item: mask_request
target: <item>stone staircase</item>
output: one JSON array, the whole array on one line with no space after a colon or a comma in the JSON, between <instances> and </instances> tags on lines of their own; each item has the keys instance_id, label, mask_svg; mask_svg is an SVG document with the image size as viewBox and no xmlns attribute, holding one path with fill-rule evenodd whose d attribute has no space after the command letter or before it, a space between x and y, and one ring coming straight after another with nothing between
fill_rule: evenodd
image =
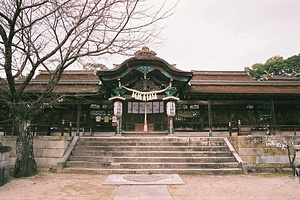
<instances>
[{"instance_id":1,"label":"stone staircase","mask_svg":"<svg viewBox=\"0 0 300 200\"><path fill-rule=\"evenodd\" d=\"M242 173L242 167L233 154L223 138L211 137L184 138L163 136L165 137L80 137L77 142L69 157L65 167L62 172L65 173L97 173L101 174L124 173L173 173L186 174L190 173L207 174Z\"/></svg>"}]
</instances>

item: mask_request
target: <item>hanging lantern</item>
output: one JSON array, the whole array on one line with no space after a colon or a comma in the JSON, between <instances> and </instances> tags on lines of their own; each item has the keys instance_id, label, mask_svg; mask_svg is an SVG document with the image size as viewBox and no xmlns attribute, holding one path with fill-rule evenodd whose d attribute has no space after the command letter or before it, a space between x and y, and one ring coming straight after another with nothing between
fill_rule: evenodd
<instances>
[{"instance_id":1,"label":"hanging lantern","mask_svg":"<svg viewBox=\"0 0 300 200\"><path fill-rule=\"evenodd\" d=\"M117 116L115 117L120 118L122 115L122 102L118 101L117 100L114 104L114 116Z\"/></svg>"},{"instance_id":2,"label":"hanging lantern","mask_svg":"<svg viewBox=\"0 0 300 200\"><path fill-rule=\"evenodd\" d=\"M167 105L167 110L166 108L167 112L167 116L172 117L174 117L176 113L175 112L175 102L171 101L168 101L166 107Z\"/></svg>"}]
</instances>

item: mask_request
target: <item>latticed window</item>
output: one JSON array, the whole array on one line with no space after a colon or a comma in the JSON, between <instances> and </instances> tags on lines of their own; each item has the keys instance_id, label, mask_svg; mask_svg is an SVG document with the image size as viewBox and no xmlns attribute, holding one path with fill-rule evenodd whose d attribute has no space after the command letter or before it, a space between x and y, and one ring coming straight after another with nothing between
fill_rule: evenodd
<instances>
[{"instance_id":1,"label":"latticed window","mask_svg":"<svg viewBox=\"0 0 300 200\"><path fill-rule=\"evenodd\" d=\"M177 105L176 108L176 112L175 121L185 122L186 121L191 122L195 122L199 121L200 114L199 105Z\"/></svg>"},{"instance_id":2,"label":"latticed window","mask_svg":"<svg viewBox=\"0 0 300 200\"><path fill-rule=\"evenodd\" d=\"M275 107L276 123L279 125L299 125L300 123L300 105L275 105Z\"/></svg>"},{"instance_id":3,"label":"latticed window","mask_svg":"<svg viewBox=\"0 0 300 200\"><path fill-rule=\"evenodd\" d=\"M104 105L96 104L91 104L90 107L90 118L93 120L98 121L102 121L106 119L107 117L110 121L113 114L113 105L111 104L102 104Z\"/></svg>"},{"instance_id":4,"label":"latticed window","mask_svg":"<svg viewBox=\"0 0 300 200\"><path fill-rule=\"evenodd\" d=\"M264 125L269 124L272 122L272 118L270 106L269 104L254 105L250 104L239 104L235 105L216 105L212 106L212 116L213 124L228 124L229 120L232 124L236 124L239 119L243 125Z\"/></svg>"},{"instance_id":5,"label":"latticed window","mask_svg":"<svg viewBox=\"0 0 300 200\"><path fill-rule=\"evenodd\" d=\"M176 130L200 130L206 128L208 125L208 121L207 106L203 105L193 104L187 105L189 104L177 104L176 107L176 111L175 122L174 122Z\"/></svg>"}]
</instances>

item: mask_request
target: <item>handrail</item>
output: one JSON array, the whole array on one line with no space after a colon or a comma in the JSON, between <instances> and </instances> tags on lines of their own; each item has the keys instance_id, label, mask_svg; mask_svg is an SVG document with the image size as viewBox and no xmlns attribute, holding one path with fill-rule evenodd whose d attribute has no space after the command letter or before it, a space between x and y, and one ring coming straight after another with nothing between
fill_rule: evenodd
<instances>
[{"instance_id":1,"label":"handrail","mask_svg":"<svg viewBox=\"0 0 300 200\"><path fill-rule=\"evenodd\" d=\"M226 136L225 138L224 136L224 140L227 145L234 156L241 166L242 168L243 173L246 174L248 173L247 167L247 163L242 160L242 159L236 151L231 143Z\"/></svg>"},{"instance_id":2,"label":"handrail","mask_svg":"<svg viewBox=\"0 0 300 200\"><path fill-rule=\"evenodd\" d=\"M62 173L62 169L66 166L66 163L69 157L77 142L79 137L77 136L73 136L72 140L68 146L65 152L61 161L62 162L58 162L57 165L57 173Z\"/></svg>"}]
</instances>

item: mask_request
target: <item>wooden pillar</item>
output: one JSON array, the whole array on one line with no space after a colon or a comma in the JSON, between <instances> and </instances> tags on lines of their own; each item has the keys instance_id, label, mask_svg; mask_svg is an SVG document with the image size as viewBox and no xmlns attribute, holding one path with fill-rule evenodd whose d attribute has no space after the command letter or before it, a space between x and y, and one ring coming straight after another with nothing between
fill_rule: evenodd
<instances>
[{"instance_id":1,"label":"wooden pillar","mask_svg":"<svg viewBox=\"0 0 300 200\"><path fill-rule=\"evenodd\" d=\"M232 128L231 121L229 121L228 126L229 132L229 136L232 136Z\"/></svg>"},{"instance_id":2,"label":"wooden pillar","mask_svg":"<svg viewBox=\"0 0 300 200\"><path fill-rule=\"evenodd\" d=\"M276 125L277 124L276 120L276 116L275 111L274 101L272 100L270 105L270 109L272 118L272 125Z\"/></svg>"},{"instance_id":3,"label":"wooden pillar","mask_svg":"<svg viewBox=\"0 0 300 200\"><path fill-rule=\"evenodd\" d=\"M241 122L242 121L238 120L238 136L242 135L241 134Z\"/></svg>"},{"instance_id":4,"label":"wooden pillar","mask_svg":"<svg viewBox=\"0 0 300 200\"><path fill-rule=\"evenodd\" d=\"M209 136L212 136L212 120L211 105L211 100L209 100L208 103L208 114L209 128Z\"/></svg>"},{"instance_id":5,"label":"wooden pillar","mask_svg":"<svg viewBox=\"0 0 300 200\"><path fill-rule=\"evenodd\" d=\"M79 135L80 126L80 122L81 108L81 104L77 104L77 113L76 128L76 135Z\"/></svg>"},{"instance_id":6,"label":"wooden pillar","mask_svg":"<svg viewBox=\"0 0 300 200\"><path fill-rule=\"evenodd\" d=\"M143 131L146 132L148 132L147 115L147 103L145 100L144 105L144 127Z\"/></svg>"},{"instance_id":7,"label":"wooden pillar","mask_svg":"<svg viewBox=\"0 0 300 200\"><path fill-rule=\"evenodd\" d=\"M61 126L61 136L64 136L65 126L65 121L66 120L62 119Z\"/></svg>"}]
</instances>

